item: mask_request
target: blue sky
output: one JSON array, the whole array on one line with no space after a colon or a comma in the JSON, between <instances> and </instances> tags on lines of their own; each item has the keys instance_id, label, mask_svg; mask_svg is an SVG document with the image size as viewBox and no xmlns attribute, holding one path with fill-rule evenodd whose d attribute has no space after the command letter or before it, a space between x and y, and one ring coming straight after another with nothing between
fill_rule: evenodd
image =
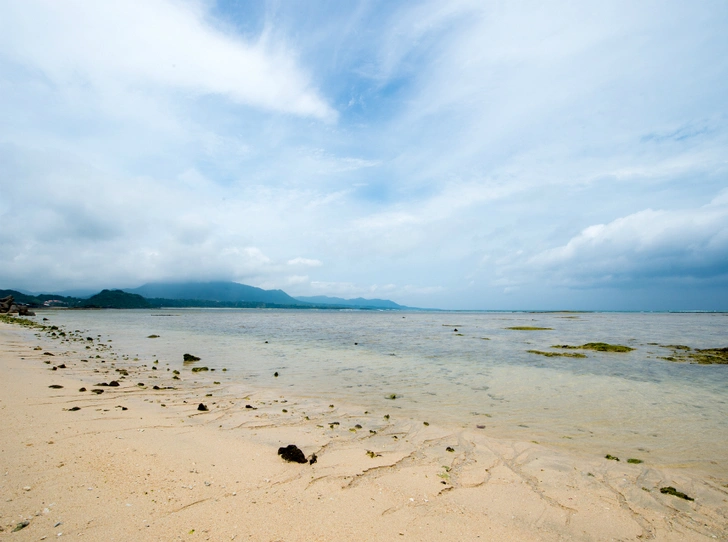
<instances>
[{"instance_id":1,"label":"blue sky","mask_svg":"<svg viewBox=\"0 0 728 542\"><path fill-rule=\"evenodd\" d=\"M506 2L461 0L445 2L272 2L147 0L143 2L0 0L0 287L42 291L136 286L158 280L231 280L299 295L386 297L406 305L458 309L728 310L728 19L728 4L722 1L598 2Z\"/></svg>"}]
</instances>

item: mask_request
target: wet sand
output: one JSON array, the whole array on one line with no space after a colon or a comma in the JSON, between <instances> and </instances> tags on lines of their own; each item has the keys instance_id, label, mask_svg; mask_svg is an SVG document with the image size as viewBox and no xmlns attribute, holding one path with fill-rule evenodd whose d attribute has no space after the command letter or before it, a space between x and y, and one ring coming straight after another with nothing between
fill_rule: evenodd
<instances>
[{"instance_id":1,"label":"wet sand","mask_svg":"<svg viewBox=\"0 0 728 542\"><path fill-rule=\"evenodd\" d=\"M38 540L72 536L93 540L374 540L727 540L728 532L728 481L685 469L664 469L555 450L535 443L492 438L485 429L451 428L428 420L384 418L384 412L369 412L364 405L329 404L245 388L245 383L226 381L224 372L182 370L179 377L147 360L110 360L111 345L90 341L93 347L84 351L31 329L0 323L0 441L1 475L0 540ZM308 456L317 455L315 464L286 463L277 453L279 447L294 443ZM695 499L691 502L659 491L669 485ZM96 385L117 380L119 387ZM197 410L201 402L210 410Z\"/></svg>"}]
</instances>

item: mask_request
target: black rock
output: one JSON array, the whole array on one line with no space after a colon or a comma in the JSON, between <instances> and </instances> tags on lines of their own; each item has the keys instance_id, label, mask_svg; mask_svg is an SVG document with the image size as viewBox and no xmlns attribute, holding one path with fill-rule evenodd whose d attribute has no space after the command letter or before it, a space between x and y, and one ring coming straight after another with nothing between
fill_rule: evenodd
<instances>
[{"instance_id":1,"label":"black rock","mask_svg":"<svg viewBox=\"0 0 728 542\"><path fill-rule=\"evenodd\" d=\"M282 447L278 449L278 455L281 455L282 459L288 462L294 462L304 464L308 462L305 457L302 451L295 445L291 444L286 447Z\"/></svg>"},{"instance_id":2,"label":"black rock","mask_svg":"<svg viewBox=\"0 0 728 542\"><path fill-rule=\"evenodd\" d=\"M159 390L161 389L158 385L154 385L156 386L153 386L153 390Z\"/></svg>"},{"instance_id":3,"label":"black rock","mask_svg":"<svg viewBox=\"0 0 728 542\"><path fill-rule=\"evenodd\" d=\"M315 453L314 453L309 460L309 464L312 465L317 462L317 457Z\"/></svg>"},{"instance_id":4,"label":"black rock","mask_svg":"<svg viewBox=\"0 0 728 542\"><path fill-rule=\"evenodd\" d=\"M100 389L91 389L92 393L99 394L105 393L104 392L104 390Z\"/></svg>"},{"instance_id":5,"label":"black rock","mask_svg":"<svg viewBox=\"0 0 728 542\"><path fill-rule=\"evenodd\" d=\"M69 407L68 411L76 411L80 410L80 407L75 406L70 408Z\"/></svg>"},{"instance_id":6,"label":"black rock","mask_svg":"<svg viewBox=\"0 0 728 542\"><path fill-rule=\"evenodd\" d=\"M43 355L50 356L54 356L54 354L50 352L44 352Z\"/></svg>"},{"instance_id":7,"label":"black rock","mask_svg":"<svg viewBox=\"0 0 728 542\"><path fill-rule=\"evenodd\" d=\"M279 375L278 371L277 373L276 371L274 374L274 377L278 377Z\"/></svg>"},{"instance_id":8,"label":"black rock","mask_svg":"<svg viewBox=\"0 0 728 542\"><path fill-rule=\"evenodd\" d=\"M79 390L79 392L83 392L87 391L85 387L81 387Z\"/></svg>"},{"instance_id":9,"label":"black rock","mask_svg":"<svg viewBox=\"0 0 728 542\"><path fill-rule=\"evenodd\" d=\"M186 352L183 356L183 360L186 362L192 362L199 361L201 358L198 357L187 353Z\"/></svg>"},{"instance_id":10,"label":"black rock","mask_svg":"<svg viewBox=\"0 0 728 542\"><path fill-rule=\"evenodd\" d=\"M57 385L53 384L55 385L50 385L49 388L54 389L61 389L64 387L61 385Z\"/></svg>"},{"instance_id":11,"label":"black rock","mask_svg":"<svg viewBox=\"0 0 728 542\"><path fill-rule=\"evenodd\" d=\"M202 403L200 403L197 408L198 411L207 411L209 410L207 406Z\"/></svg>"},{"instance_id":12,"label":"black rock","mask_svg":"<svg viewBox=\"0 0 728 542\"><path fill-rule=\"evenodd\" d=\"M110 381L108 384L108 386L113 387L118 387L120 386L119 382L114 380L115 381Z\"/></svg>"},{"instance_id":13,"label":"black rock","mask_svg":"<svg viewBox=\"0 0 728 542\"><path fill-rule=\"evenodd\" d=\"M65 364L61 364L57 366L60 369L65 369L66 367L66 365Z\"/></svg>"}]
</instances>

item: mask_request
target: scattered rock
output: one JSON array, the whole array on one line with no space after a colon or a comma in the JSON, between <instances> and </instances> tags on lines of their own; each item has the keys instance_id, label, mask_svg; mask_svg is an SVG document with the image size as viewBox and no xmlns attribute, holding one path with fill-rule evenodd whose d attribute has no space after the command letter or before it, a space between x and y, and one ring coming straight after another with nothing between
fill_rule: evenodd
<instances>
[{"instance_id":1,"label":"scattered rock","mask_svg":"<svg viewBox=\"0 0 728 542\"><path fill-rule=\"evenodd\" d=\"M200 361L201 358L197 357L188 353L184 353L183 358L184 362L188 362L189 363L193 362Z\"/></svg>"},{"instance_id":2,"label":"scattered rock","mask_svg":"<svg viewBox=\"0 0 728 542\"><path fill-rule=\"evenodd\" d=\"M43 355L50 356L54 356L54 354L50 352L44 352Z\"/></svg>"},{"instance_id":3,"label":"scattered rock","mask_svg":"<svg viewBox=\"0 0 728 542\"><path fill-rule=\"evenodd\" d=\"M580 349L597 351L602 352L612 352L623 353L633 351L634 348L622 345L616 345L598 342L594 342L592 343L587 343L580 346L564 345L555 345L551 348L570 349Z\"/></svg>"},{"instance_id":4,"label":"scattered rock","mask_svg":"<svg viewBox=\"0 0 728 542\"><path fill-rule=\"evenodd\" d=\"M387 396L386 399L393 400L397 399L398 396L396 394L392 393Z\"/></svg>"},{"instance_id":5,"label":"scattered rock","mask_svg":"<svg viewBox=\"0 0 728 542\"><path fill-rule=\"evenodd\" d=\"M312 465L317 462L317 457L315 453L314 453L309 460L309 464Z\"/></svg>"},{"instance_id":6,"label":"scattered rock","mask_svg":"<svg viewBox=\"0 0 728 542\"><path fill-rule=\"evenodd\" d=\"M23 521L19 523L18 523L14 529L13 528L12 532L17 532L23 529L29 525L29 521Z\"/></svg>"},{"instance_id":7,"label":"scattered rock","mask_svg":"<svg viewBox=\"0 0 728 542\"><path fill-rule=\"evenodd\" d=\"M608 460L619 461L621 460L617 457L610 454L606 454L605 457Z\"/></svg>"},{"instance_id":8,"label":"scattered rock","mask_svg":"<svg viewBox=\"0 0 728 542\"><path fill-rule=\"evenodd\" d=\"M274 377L278 377L279 375L278 371L277 373L276 371L274 374Z\"/></svg>"},{"instance_id":9,"label":"scattered rock","mask_svg":"<svg viewBox=\"0 0 728 542\"><path fill-rule=\"evenodd\" d=\"M146 338L155 339L153 338L158 338L161 336L154 334L150 335Z\"/></svg>"},{"instance_id":10,"label":"scattered rock","mask_svg":"<svg viewBox=\"0 0 728 542\"><path fill-rule=\"evenodd\" d=\"M669 486L660 488L660 492L663 494L667 494L675 496L688 501L694 501L694 498L690 497L684 493L677 490L671 486Z\"/></svg>"},{"instance_id":11,"label":"scattered rock","mask_svg":"<svg viewBox=\"0 0 728 542\"><path fill-rule=\"evenodd\" d=\"M82 388L79 388L79 392L84 392L88 390L84 387L80 387Z\"/></svg>"},{"instance_id":12,"label":"scattered rock","mask_svg":"<svg viewBox=\"0 0 728 542\"><path fill-rule=\"evenodd\" d=\"M80 410L80 407L76 406L69 408L68 411L76 411Z\"/></svg>"},{"instance_id":13,"label":"scattered rock","mask_svg":"<svg viewBox=\"0 0 728 542\"><path fill-rule=\"evenodd\" d=\"M643 463L643 460L638 459L634 458L629 458L627 461L627 463L634 464L639 464Z\"/></svg>"},{"instance_id":14,"label":"scattered rock","mask_svg":"<svg viewBox=\"0 0 728 542\"><path fill-rule=\"evenodd\" d=\"M552 330L553 328L538 327L528 326L516 326L512 327L509 327L505 329L514 330L532 331L539 330Z\"/></svg>"},{"instance_id":15,"label":"scattered rock","mask_svg":"<svg viewBox=\"0 0 728 542\"><path fill-rule=\"evenodd\" d=\"M118 381L113 380L108 383L108 386L113 387L119 387L120 385Z\"/></svg>"},{"instance_id":16,"label":"scattered rock","mask_svg":"<svg viewBox=\"0 0 728 542\"><path fill-rule=\"evenodd\" d=\"M304 464L308 462L306 459L304 453L295 445L291 444L286 447L282 447L278 449L278 455L281 455L282 459L288 462L294 462Z\"/></svg>"},{"instance_id":17,"label":"scattered rock","mask_svg":"<svg viewBox=\"0 0 728 542\"><path fill-rule=\"evenodd\" d=\"M91 392L96 394L98 395L104 393L104 390L100 389L92 389Z\"/></svg>"},{"instance_id":18,"label":"scattered rock","mask_svg":"<svg viewBox=\"0 0 728 542\"><path fill-rule=\"evenodd\" d=\"M52 389L61 389L64 387L61 385L53 384L55 385L49 385L48 387Z\"/></svg>"},{"instance_id":19,"label":"scattered rock","mask_svg":"<svg viewBox=\"0 0 728 542\"><path fill-rule=\"evenodd\" d=\"M582 358L586 358L587 356L581 353L556 352L547 352L536 350L527 350L528 353L536 354L548 357L561 357Z\"/></svg>"},{"instance_id":20,"label":"scattered rock","mask_svg":"<svg viewBox=\"0 0 728 542\"><path fill-rule=\"evenodd\" d=\"M205 404L201 403L200 403L197 408L198 411L207 411L209 410L207 406Z\"/></svg>"},{"instance_id":21,"label":"scattered rock","mask_svg":"<svg viewBox=\"0 0 728 542\"><path fill-rule=\"evenodd\" d=\"M59 364L56 368L63 369L67 368L65 364Z\"/></svg>"},{"instance_id":22,"label":"scattered rock","mask_svg":"<svg viewBox=\"0 0 728 542\"><path fill-rule=\"evenodd\" d=\"M447 452L455 452L454 448L449 446L446 449Z\"/></svg>"},{"instance_id":23,"label":"scattered rock","mask_svg":"<svg viewBox=\"0 0 728 542\"><path fill-rule=\"evenodd\" d=\"M205 366L201 367L195 367L191 369L193 373L207 371L209 371L209 368Z\"/></svg>"}]
</instances>

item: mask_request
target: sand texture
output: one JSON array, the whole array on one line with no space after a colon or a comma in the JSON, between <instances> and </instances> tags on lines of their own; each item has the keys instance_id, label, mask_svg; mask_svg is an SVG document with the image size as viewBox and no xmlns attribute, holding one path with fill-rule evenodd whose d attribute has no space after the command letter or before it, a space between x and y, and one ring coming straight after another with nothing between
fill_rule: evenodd
<instances>
[{"instance_id":1,"label":"sand texture","mask_svg":"<svg viewBox=\"0 0 728 542\"><path fill-rule=\"evenodd\" d=\"M485 429L466 430L368 412L356 405L330 404L247 389L220 372L182 373L178 381L163 367L154 370L151 361L111 361L106 355L109 344L74 354L74 349L34 329L0 323L0 540L44 540L74 538L103 541L176 540L336 541L347 540L728 540L728 482L684 468L658 470L647 465L565 453L533 443L493 439ZM286 463L277 453L278 447L296 444L314 464ZM691 502L659 491L669 485L695 499ZM98 386L116 380L120 386ZM197 410L201 402L210 410Z\"/></svg>"}]
</instances>

